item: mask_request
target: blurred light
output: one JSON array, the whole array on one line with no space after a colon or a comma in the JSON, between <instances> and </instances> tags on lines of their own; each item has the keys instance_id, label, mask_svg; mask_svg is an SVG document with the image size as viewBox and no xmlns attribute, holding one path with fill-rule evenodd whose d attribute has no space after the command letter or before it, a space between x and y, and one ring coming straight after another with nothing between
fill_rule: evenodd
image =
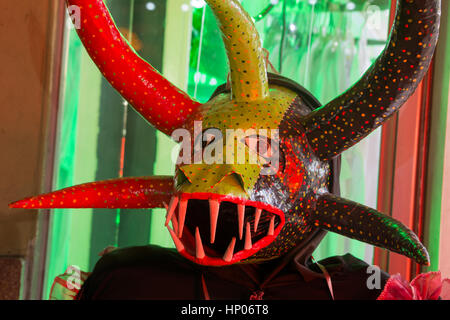
<instances>
[{"instance_id":1,"label":"blurred light","mask_svg":"<svg viewBox=\"0 0 450 320\"><path fill-rule=\"evenodd\" d=\"M297 29L296 25L292 23L289 25L289 29L291 32L295 32Z\"/></svg>"},{"instance_id":2,"label":"blurred light","mask_svg":"<svg viewBox=\"0 0 450 320\"><path fill-rule=\"evenodd\" d=\"M351 2L348 2L346 6L347 10L351 10L349 11L355 10L356 6L355 3Z\"/></svg>"},{"instance_id":3,"label":"blurred light","mask_svg":"<svg viewBox=\"0 0 450 320\"><path fill-rule=\"evenodd\" d=\"M154 11L156 7L155 3L153 2L147 2L146 7L146 9L150 11Z\"/></svg>"},{"instance_id":4,"label":"blurred light","mask_svg":"<svg viewBox=\"0 0 450 320\"><path fill-rule=\"evenodd\" d=\"M195 83L199 83L200 81L201 74L198 72L197 71L194 75L194 81Z\"/></svg>"},{"instance_id":5,"label":"blurred light","mask_svg":"<svg viewBox=\"0 0 450 320\"><path fill-rule=\"evenodd\" d=\"M181 10L185 12L189 11L189 5L187 4L182 4L181 6Z\"/></svg>"},{"instance_id":6,"label":"blurred light","mask_svg":"<svg viewBox=\"0 0 450 320\"><path fill-rule=\"evenodd\" d=\"M274 5L278 4L279 0L270 0L270 2L273 6Z\"/></svg>"},{"instance_id":7,"label":"blurred light","mask_svg":"<svg viewBox=\"0 0 450 320\"><path fill-rule=\"evenodd\" d=\"M206 4L204 0L191 0L191 5L196 8L201 8L205 6Z\"/></svg>"},{"instance_id":8,"label":"blurred light","mask_svg":"<svg viewBox=\"0 0 450 320\"><path fill-rule=\"evenodd\" d=\"M317 0L309 0L309 4L314 5L317 3Z\"/></svg>"},{"instance_id":9,"label":"blurred light","mask_svg":"<svg viewBox=\"0 0 450 320\"><path fill-rule=\"evenodd\" d=\"M214 86L216 86L218 82L217 81L215 78L212 78L209 83L209 85Z\"/></svg>"}]
</instances>

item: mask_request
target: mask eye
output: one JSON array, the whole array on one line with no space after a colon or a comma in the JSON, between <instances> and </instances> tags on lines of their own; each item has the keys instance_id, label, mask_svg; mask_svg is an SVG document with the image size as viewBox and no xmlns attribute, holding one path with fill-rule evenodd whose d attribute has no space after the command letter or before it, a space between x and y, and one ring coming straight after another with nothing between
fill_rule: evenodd
<instances>
[{"instance_id":1,"label":"mask eye","mask_svg":"<svg viewBox=\"0 0 450 320\"><path fill-rule=\"evenodd\" d=\"M245 138L245 143L249 149L256 153L260 156L261 160L265 165L272 157L272 150L271 141L268 137L253 135Z\"/></svg>"}]
</instances>

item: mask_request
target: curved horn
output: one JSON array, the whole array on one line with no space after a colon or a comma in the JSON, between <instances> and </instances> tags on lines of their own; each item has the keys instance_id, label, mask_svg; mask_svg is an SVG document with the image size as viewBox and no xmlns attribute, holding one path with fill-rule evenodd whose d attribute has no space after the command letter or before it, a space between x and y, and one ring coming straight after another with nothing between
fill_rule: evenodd
<instances>
[{"instance_id":1,"label":"curved horn","mask_svg":"<svg viewBox=\"0 0 450 320\"><path fill-rule=\"evenodd\" d=\"M392 29L389 43L373 65L369 69L348 91L301 120L302 126L315 153L323 160L328 160L354 145L382 124L400 108L414 92L426 73L430 64L437 43L439 31L441 0L398 0L395 22Z\"/></svg>"},{"instance_id":2,"label":"curved horn","mask_svg":"<svg viewBox=\"0 0 450 320\"><path fill-rule=\"evenodd\" d=\"M420 241L415 233L400 222L375 210L352 201L341 198L331 194L326 193L320 195L315 203L315 207L308 216L310 224L345 236L354 239L378 246L403 255L413 259L420 264L429 265L429 255L425 247Z\"/></svg>"},{"instance_id":3,"label":"curved horn","mask_svg":"<svg viewBox=\"0 0 450 320\"><path fill-rule=\"evenodd\" d=\"M200 104L169 82L155 69L138 55L119 32L103 0L67 0L67 4L70 10L78 8L80 26L76 31L92 59L109 82L142 116L159 130L169 135L173 130L182 126L188 116L194 112Z\"/></svg>"},{"instance_id":4,"label":"curved horn","mask_svg":"<svg viewBox=\"0 0 450 320\"><path fill-rule=\"evenodd\" d=\"M266 65L259 35L250 16L245 11L237 0L205 0L212 9L219 23L221 29L230 67L232 94L233 99L240 101L258 100L268 97L269 93Z\"/></svg>"},{"instance_id":5,"label":"curved horn","mask_svg":"<svg viewBox=\"0 0 450 320\"><path fill-rule=\"evenodd\" d=\"M158 177L149 177L125 178L94 182L71 187L57 191L24 199L10 204L9 207L14 208L37 209L77 208L164 208L164 202L169 203L171 197L173 192L173 177L165 176Z\"/></svg>"}]
</instances>

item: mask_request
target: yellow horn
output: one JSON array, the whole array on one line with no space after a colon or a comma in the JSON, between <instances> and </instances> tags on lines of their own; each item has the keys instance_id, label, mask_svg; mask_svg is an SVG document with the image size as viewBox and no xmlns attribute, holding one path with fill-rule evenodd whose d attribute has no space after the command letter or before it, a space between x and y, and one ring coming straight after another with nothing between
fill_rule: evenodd
<instances>
[{"instance_id":1,"label":"yellow horn","mask_svg":"<svg viewBox=\"0 0 450 320\"><path fill-rule=\"evenodd\" d=\"M245 11L237 0L205 0L212 9L219 23L223 35L223 39L229 61L231 77L232 96L234 100L243 101L258 100L263 99L269 96L269 92L266 65L259 35L251 18Z\"/></svg>"}]
</instances>

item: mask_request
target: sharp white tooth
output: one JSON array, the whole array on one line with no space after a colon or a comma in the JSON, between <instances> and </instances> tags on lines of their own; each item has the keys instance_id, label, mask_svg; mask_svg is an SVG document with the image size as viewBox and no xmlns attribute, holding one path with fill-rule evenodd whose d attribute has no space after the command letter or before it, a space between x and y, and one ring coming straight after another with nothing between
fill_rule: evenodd
<instances>
[{"instance_id":1,"label":"sharp white tooth","mask_svg":"<svg viewBox=\"0 0 450 320\"><path fill-rule=\"evenodd\" d=\"M245 205L241 204L239 204L238 207L238 219L239 235L239 239L241 240L243 235L243 231L245 214Z\"/></svg>"},{"instance_id":2,"label":"sharp white tooth","mask_svg":"<svg viewBox=\"0 0 450 320\"><path fill-rule=\"evenodd\" d=\"M258 227L259 221L261 216L262 210L261 208L256 208L255 214L254 227L254 232L256 232Z\"/></svg>"},{"instance_id":3,"label":"sharp white tooth","mask_svg":"<svg viewBox=\"0 0 450 320\"><path fill-rule=\"evenodd\" d=\"M199 228L197 226L195 235L196 249L196 256L198 259L202 259L205 257L205 253L204 251L202 242L201 237L199 232Z\"/></svg>"},{"instance_id":4,"label":"sharp white tooth","mask_svg":"<svg viewBox=\"0 0 450 320\"><path fill-rule=\"evenodd\" d=\"M180 252L184 250L184 246L181 241L177 236L173 230L168 226L167 227L176 247L177 251Z\"/></svg>"},{"instance_id":5,"label":"sharp white tooth","mask_svg":"<svg viewBox=\"0 0 450 320\"><path fill-rule=\"evenodd\" d=\"M273 236L274 232L274 227L275 215L273 215L270 221L270 223L268 233L269 236Z\"/></svg>"},{"instance_id":6,"label":"sharp white tooth","mask_svg":"<svg viewBox=\"0 0 450 320\"><path fill-rule=\"evenodd\" d=\"M166 206L167 214L166 219L165 226L169 226L168 225L172 218L174 212L177 206L179 199L178 197L173 196L170 201L168 208Z\"/></svg>"},{"instance_id":7,"label":"sharp white tooth","mask_svg":"<svg viewBox=\"0 0 450 320\"><path fill-rule=\"evenodd\" d=\"M178 223L179 230L178 231L178 237L181 238L183 233L184 226L186 214L187 205L188 201L186 198L185 200L181 200L178 207L179 207L178 218L179 218Z\"/></svg>"},{"instance_id":8,"label":"sharp white tooth","mask_svg":"<svg viewBox=\"0 0 450 320\"><path fill-rule=\"evenodd\" d=\"M234 253L234 249L236 241L236 239L237 238L233 237L223 257L223 261L224 260L227 262L231 261Z\"/></svg>"},{"instance_id":9,"label":"sharp white tooth","mask_svg":"<svg viewBox=\"0 0 450 320\"><path fill-rule=\"evenodd\" d=\"M245 250L248 250L252 248L251 232L250 227L250 223L248 222L246 226L245 244L244 246Z\"/></svg>"},{"instance_id":10,"label":"sharp white tooth","mask_svg":"<svg viewBox=\"0 0 450 320\"><path fill-rule=\"evenodd\" d=\"M174 230L177 234L179 230L178 221L175 214L174 216L173 214L172 220L171 218L172 225L174 229Z\"/></svg>"},{"instance_id":11,"label":"sharp white tooth","mask_svg":"<svg viewBox=\"0 0 450 320\"><path fill-rule=\"evenodd\" d=\"M176 232L174 233L178 233L178 224L177 220L176 215L172 215L172 219L171 219L173 230ZM164 208L165 206L166 211L168 211L168 207L167 203L163 202ZM167 220L167 216L166 214L166 218Z\"/></svg>"},{"instance_id":12,"label":"sharp white tooth","mask_svg":"<svg viewBox=\"0 0 450 320\"><path fill-rule=\"evenodd\" d=\"M213 199L209 200L210 210L210 244L214 243L217 225L217 221L218 219L220 202L217 200L211 200Z\"/></svg>"}]
</instances>

